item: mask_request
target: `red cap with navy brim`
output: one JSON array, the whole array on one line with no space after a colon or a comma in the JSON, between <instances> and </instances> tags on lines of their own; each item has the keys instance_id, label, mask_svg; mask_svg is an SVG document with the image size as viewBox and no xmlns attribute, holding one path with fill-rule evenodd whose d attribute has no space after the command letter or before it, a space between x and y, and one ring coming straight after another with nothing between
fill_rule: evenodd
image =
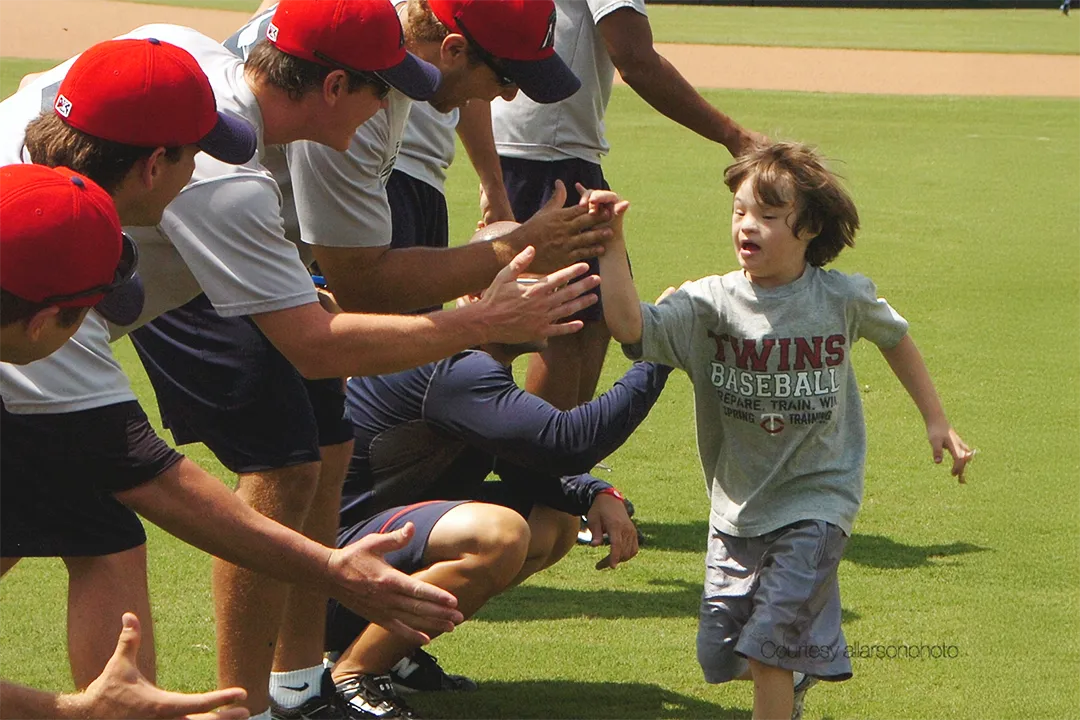
<instances>
[{"instance_id":1,"label":"red cap with navy brim","mask_svg":"<svg viewBox=\"0 0 1080 720\"><path fill-rule=\"evenodd\" d=\"M267 28L267 39L283 52L320 65L375 75L414 100L428 100L434 95L441 81L441 74L435 66L406 51L404 35L398 15L390 0L281 0Z\"/></svg>"},{"instance_id":2,"label":"red cap with navy brim","mask_svg":"<svg viewBox=\"0 0 1080 720\"><path fill-rule=\"evenodd\" d=\"M508 79L512 80L527 97L536 102L544 104L558 102L572 96L581 86L580 80L554 50L554 44L557 15L553 0L427 0L432 12L452 32L461 34L495 58Z\"/></svg>"},{"instance_id":3,"label":"red cap with navy brim","mask_svg":"<svg viewBox=\"0 0 1080 720\"><path fill-rule=\"evenodd\" d=\"M111 197L93 181L66 168L50 168L40 165L23 164L0 167L0 288L27 301L66 307L94 307L107 319L119 325L130 325L137 320L143 308L144 296L142 285L134 271L138 260L137 245L122 232L119 218Z\"/></svg>"},{"instance_id":4,"label":"red cap with navy brim","mask_svg":"<svg viewBox=\"0 0 1080 720\"><path fill-rule=\"evenodd\" d=\"M99 43L86 51L74 62L61 83L53 108L65 123L96 138L138 147L176 147L193 144L223 162L239 165L248 162L257 150L257 135L253 127L241 118L217 111L214 94L206 75L191 54L179 47L153 38L112 40Z\"/></svg>"}]
</instances>

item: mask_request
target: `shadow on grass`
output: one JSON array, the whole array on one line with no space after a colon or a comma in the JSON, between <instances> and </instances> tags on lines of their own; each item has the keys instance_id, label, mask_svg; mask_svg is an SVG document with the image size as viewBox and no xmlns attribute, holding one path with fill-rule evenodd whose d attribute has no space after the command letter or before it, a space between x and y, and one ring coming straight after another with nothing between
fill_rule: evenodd
<instances>
[{"instance_id":1,"label":"shadow on grass","mask_svg":"<svg viewBox=\"0 0 1080 720\"><path fill-rule=\"evenodd\" d=\"M654 549L668 551L704 553L707 545L708 521L698 521L686 523L662 523L642 521L636 521L637 528L645 535L645 541L642 547L650 550Z\"/></svg>"},{"instance_id":2,"label":"shadow on grass","mask_svg":"<svg viewBox=\"0 0 1080 720\"><path fill-rule=\"evenodd\" d=\"M942 558L987 551L991 549L965 542L924 546L906 545L884 536L854 533L850 539L844 554L844 559L860 565L884 569L900 569L927 566L932 558ZM706 549L708 526L706 520L687 523L668 523L638 522L637 526L645 536L643 548L667 551L704 553Z\"/></svg>"},{"instance_id":3,"label":"shadow on grass","mask_svg":"<svg viewBox=\"0 0 1080 720\"><path fill-rule=\"evenodd\" d=\"M844 559L860 565L882 569L902 569L929 566L931 558L942 558L987 551L991 549L965 542L924 546L906 545L884 536L874 535L864 535L856 533L850 539L844 553Z\"/></svg>"},{"instance_id":4,"label":"shadow on grass","mask_svg":"<svg viewBox=\"0 0 1080 720\"><path fill-rule=\"evenodd\" d=\"M513 682L482 682L478 691L467 693L433 693L410 696L409 701L423 716L445 718L733 718L743 719L752 717L748 710L729 708L667 690L659 686L639 683L594 683L552 680Z\"/></svg>"},{"instance_id":5,"label":"shadow on grass","mask_svg":"<svg viewBox=\"0 0 1080 720\"><path fill-rule=\"evenodd\" d=\"M522 585L494 598L477 613L475 620L482 622L507 622L542 621L575 618L620 619L669 617L674 618L697 618L702 588L700 584L674 579L652 579L647 584L664 589L654 592L645 592L616 590L585 590ZM859 614L844 608L841 622L850 622L859 619Z\"/></svg>"}]
</instances>

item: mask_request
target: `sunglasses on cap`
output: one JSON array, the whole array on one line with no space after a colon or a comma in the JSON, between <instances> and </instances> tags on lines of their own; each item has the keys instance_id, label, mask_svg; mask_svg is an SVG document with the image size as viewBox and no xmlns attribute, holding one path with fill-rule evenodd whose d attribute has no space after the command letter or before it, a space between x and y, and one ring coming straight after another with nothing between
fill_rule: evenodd
<instances>
[{"instance_id":1,"label":"sunglasses on cap","mask_svg":"<svg viewBox=\"0 0 1080 720\"><path fill-rule=\"evenodd\" d=\"M343 70L356 75L362 78L374 88L377 98L383 100L388 96L391 89L391 85L375 73L354 68L339 62L318 51L313 51L314 56L337 69Z\"/></svg>"},{"instance_id":2,"label":"sunglasses on cap","mask_svg":"<svg viewBox=\"0 0 1080 720\"><path fill-rule=\"evenodd\" d=\"M479 44L467 29L460 18L454 17L455 21L461 33L470 44L483 63L489 67L493 72L500 87L506 88L515 85L515 81L508 77L504 68L499 64L498 59Z\"/></svg>"},{"instance_id":3,"label":"sunglasses on cap","mask_svg":"<svg viewBox=\"0 0 1080 720\"><path fill-rule=\"evenodd\" d=\"M121 256L114 274L114 279L110 283L96 286L74 293L54 295L43 298L40 302L47 305L61 303L101 294L107 294L128 283L134 275L137 268L139 255L137 246L133 239L125 233L122 233L123 239Z\"/></svg>"}]
</instances>

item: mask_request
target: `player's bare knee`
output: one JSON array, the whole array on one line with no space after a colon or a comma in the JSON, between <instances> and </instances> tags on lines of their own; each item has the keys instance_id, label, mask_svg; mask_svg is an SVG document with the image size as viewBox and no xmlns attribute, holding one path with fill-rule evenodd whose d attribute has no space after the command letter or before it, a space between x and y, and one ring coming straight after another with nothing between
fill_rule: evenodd
<instances>
[{"instance_id":1,"label":"player's bare knee","mask_svg":"<svg viewBox=\"0 0 1080 720\"><path fill-rule=\"evenodd\" d=\"M295 528L303 521L314 498L319 483L321 463L313 462L260 472L241 475L237 492L249 505L263 514L281 523Z\"/></svg>"}]
</instances>

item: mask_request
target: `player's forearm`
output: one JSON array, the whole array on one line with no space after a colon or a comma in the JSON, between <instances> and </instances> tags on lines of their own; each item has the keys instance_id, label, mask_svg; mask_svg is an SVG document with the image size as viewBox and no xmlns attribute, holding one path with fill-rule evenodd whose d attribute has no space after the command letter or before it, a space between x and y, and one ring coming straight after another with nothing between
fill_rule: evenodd
<instances>
[{"instance_id":1,"label":"player's forearm","mask_svg":"<svg viewBox=\"0 0 1080 720\"><path fill-rule=\"evenodd\" d=\"M895 347L881 350L882 354L905 389L911 397L927 425L937 422L946 422L944 408L919 350L909 335L905 336Z\"/></svg>"},{"instance_id":2,"label":"player's forearm","mask_svg":"<svg viewBox=\"0 0 1080 720\"><path fill-rule=\"evenodd\" d=\"M623 344L632 344L640 342L642 336L643 324L639 298L630 271L625 245L619 236L614 242L608 242L606 253L599 258L599 272L602 284L604 318L613 338Z\"/></svg>"},{"instance_id":3,"label":"player's forearm","mask_svg":"<svg viewBox=\"0 0 1080 720\"><path fill-rule=\"evenodd\" d=\"M403 248L387 250L376 265L366 269L362 276L340 277L323 268L329 285L342 309L347 312L384 313L400 313L444 304L464 295L478 292L487 286L503 266L494 248L478 243L445 249L431 248Z\"/></svg>"},{"instance_id":4,"label":"player's forearm","mask_svg":"<svg viewBox=\"0 0 1080 720\"><path fill-rule=\"evenodd\" d=\"M722 144L734 155L741 144L744 129L728 116L709 104L666 58L653 51L644 53L638 58L619 67L621 77L639 96L655 109L673 121L712 141Z\"/></svg>"},{"instance_id":5,"label":"player's forearm","mask_svg":"<svg viewBox=\"0 0 1080 720\"><path fill-rule=\"evenodd\" d=\"M62 695L30 688L5 681L0 681L0 717L4 720L19 718L89 718L89 708L85 707L80 695Z\"/></svg>"},{"instance_id":6,"label":"player's forearm","mask_svg":"<svg viewBox=\"0 0 1080 720\"><path fill-rule=\"evenodd\" d=\"M461 109L457 132L479 178L487 202L487 206L484 218L485 222L514 219L503 181L501 166L494 142L491 122L490 103L475 98Z\"/></svg>"},{"instance_id":7,"label":"player's forearm","mask_svg":"<svg viewBox=\"0 0 1080 720\"><path fill-rule=\"evenodd\" d=\"M169 533L194 546L226 561L287 582L302 582L313 588L335 594L325 573L331 550L264 516L250 507L218 481L185 459L161 477L132 489L115 494L118 499Z\"/></svg>"}]
</instances>

